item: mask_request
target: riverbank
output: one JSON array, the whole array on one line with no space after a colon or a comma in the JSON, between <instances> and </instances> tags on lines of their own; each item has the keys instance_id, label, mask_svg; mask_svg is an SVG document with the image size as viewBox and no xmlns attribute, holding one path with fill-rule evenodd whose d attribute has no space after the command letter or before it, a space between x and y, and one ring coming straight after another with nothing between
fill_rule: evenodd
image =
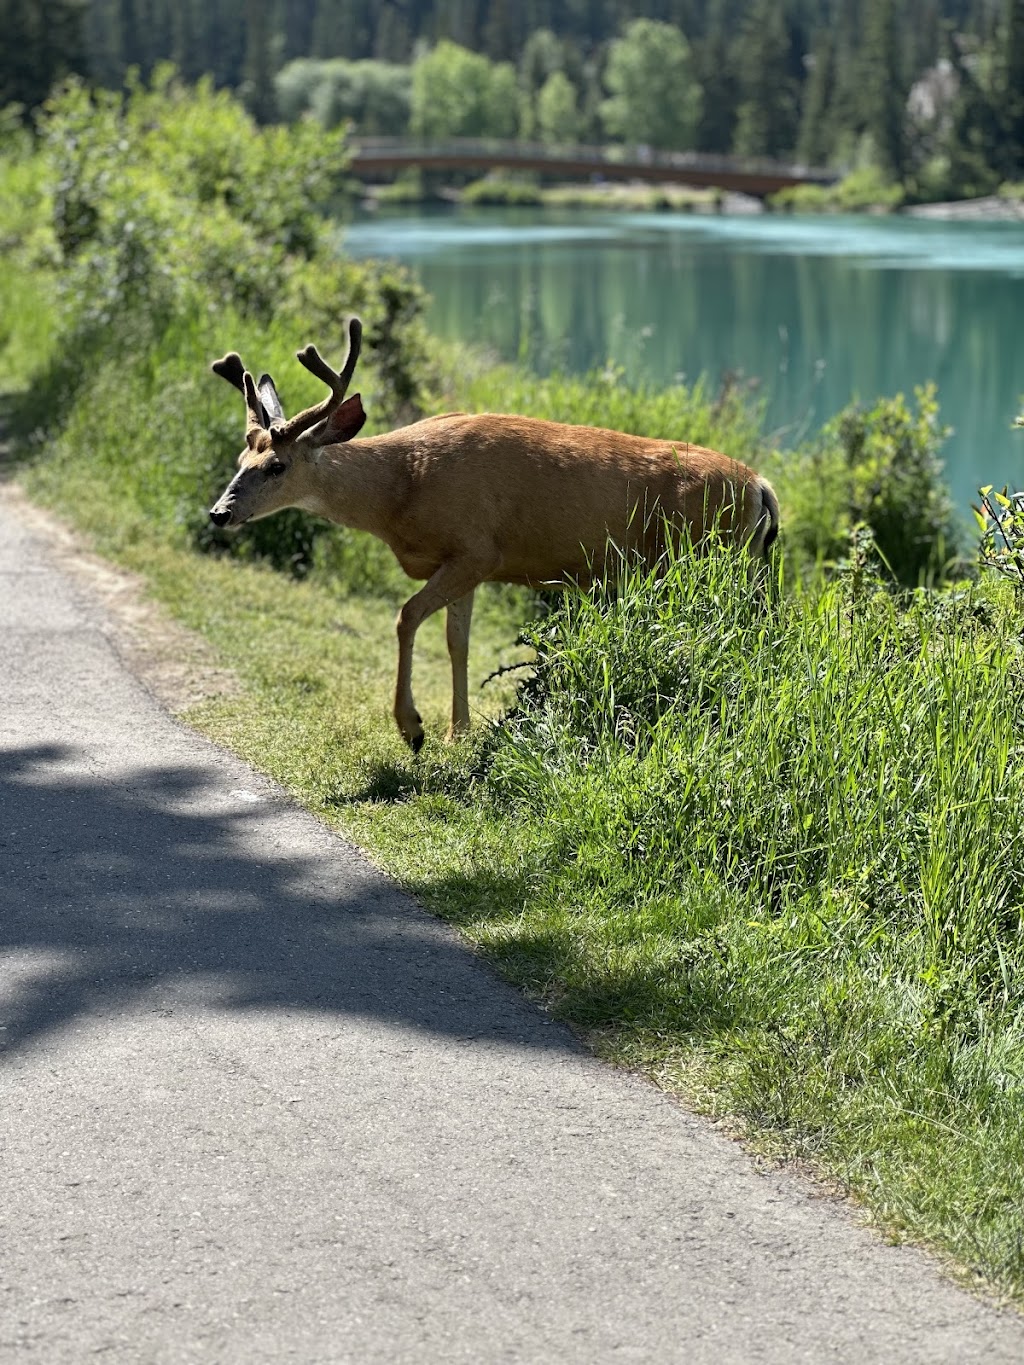
<instances>
[{"instance_id":1,"label":"riverbank","mask_svg":"<svg viewBox=\"0 0 1024 1365\"><path fill-rule=\"evenodd\" d=\"M1007 196L987 196L979 199L908 206L905 211L909 216L939 221L958 222L1024 222L1024 198Z\"/></svg>"},{"instance_id":2,"label":"riverbank","mask_svg":"<svg viewBox=\"0 0 1024 1365\"><path fill-rule=\"evenodd\" d=\"M808 185L782 191L764 200L746 194L667 183L574 183L546 186L521 178L489 175L462 187L445 186L427 191L417 176L383 186L363 186L362 205L371 211L379 207L413 206L437 202L487 207L540 207L610 211L737 215L745 216L766 213L836 214L855 213L878 215L901 213L917 218L956 222L1024 222L1024 197L1019 186L1008 186L998 194L967 200L930 203L904 203L900 187L883 184L875 174L857 172L831 187Z\"/></svg>"}]
</instances>

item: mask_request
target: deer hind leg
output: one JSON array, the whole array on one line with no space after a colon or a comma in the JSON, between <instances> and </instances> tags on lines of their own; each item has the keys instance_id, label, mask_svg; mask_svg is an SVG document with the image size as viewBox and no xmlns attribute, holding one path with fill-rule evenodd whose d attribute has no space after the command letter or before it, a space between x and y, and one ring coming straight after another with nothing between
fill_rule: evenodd
<instances>
[{"instance_id":1,"label":"deer hind leg","mask_svg":"<svg viewBox=\"0 0 1024 1365\"><path fill-rule=\"evenodd\" d=\"M471 591L447 606L446 635L452 671L452 710L451 725L447 737L449 741L468 732L470 725L468 686L468 650L475 591Z\"/></svg>"},{"instance_id":2,"label":"deer hind leg","mask_svg":"<svg viewBox=\"0 0 1024 1365\"><path fill-rule=\"evenodd\" d=\"M443 607L450 606L473 592L476 586L488 576L493 563L463 558L446 562L433 574L424 587L405 603L398 614L397 625L399 652L394 709L395 718L401 734L414 753L418 753L424 741L422 721L414 702L411 685L414 641L417 630L425 619ZM465 718L468 725L468 694L465 703ZM468 641L469 612L466 616L466 636Z\"/></svg>"}]
</instances>

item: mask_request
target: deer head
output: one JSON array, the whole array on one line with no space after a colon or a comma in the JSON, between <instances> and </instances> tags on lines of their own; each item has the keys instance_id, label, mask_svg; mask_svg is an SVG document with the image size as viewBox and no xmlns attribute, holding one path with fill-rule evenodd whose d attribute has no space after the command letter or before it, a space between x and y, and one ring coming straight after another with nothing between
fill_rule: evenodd
<instances>
[{"instance_id":1,"label":"deer head","mask_svg":"<svg viewBox=\"0 0 1024 1365\"><path fill-rule=\"evenodd\" d=\"M241 391L246 403L246 444L238 459L238 472L210 511L210 518L217 527L237 526L290 506L301 505L308 484L306 475L318 449L353 439L366 420L359 393L346 400L345 395L357 364L361 345L361 322L353 317L349 325L349 352L342 372L335 372L324 362L312 344L296 354L301 364L330 388L330 394L322 402L287 420L272 378L265 373L257 383L243 365L240 356L233 351L212 365L212 370Z\"/></svg>"}]
</instances>

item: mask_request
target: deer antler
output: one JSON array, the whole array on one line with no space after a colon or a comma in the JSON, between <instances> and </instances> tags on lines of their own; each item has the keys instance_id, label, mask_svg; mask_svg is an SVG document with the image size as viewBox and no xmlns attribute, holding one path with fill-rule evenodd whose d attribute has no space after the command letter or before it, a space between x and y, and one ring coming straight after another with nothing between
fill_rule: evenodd
<instances>
[{"instance_id":1,"label":"deer antler","mask_svg":"<svg viewBox=\"0 0 1024 1365\"><path fill-rule=\"evenodd\" d=\"M255 386L259 402L260 424L263 429L269 430L272 422L285 420L282 406L272 377L265 372ZM245 395L244 379L245 369L238 352L231 352L211 364L211 370Z\"/></svg>"},{"instance_id":2,"label":"deer antler","mask_svg":"<svg viewBox=\"0 0 1024 1365\"><path fill-rule=\"evenodd\" d=\"M248 371L243 371L243 393L246 401L247 415L245 438L248 446L253 450L256 446L259 436L267 434L266 417L257 392L255 382L252 376Z\"/></svg>"},{"instance_id":3,"label":"deer antler","mask_svg":"<svg viewBox=\"0 0 1024 1365\"><path fill-rule=\"evenodd\" d=\"M246 441L252 448L256 434L268 430L270 423L269 411L254 383L246 371L238 352L230 352L211 365L211 370L240 391L246 399L247 413ZM267 374L261 378L261 385L268 384L276 399L276 391L273 387L273 382ZM246 385L247 378L252 386L251 395Z\"/></svg>"},{"instance_id":4,"label":"deer antler","mask_svg":"<svg viewBox=\"0 0 1024 1365\"><path fill-rule=\"evenodd\" d=\"M244 366L240 356L237 352L229 352L222 358L212 363L211 370L244 393L243 380Z\"/></svg>"},{"instance_id":5,"label":"deer antler","mask_svg":"<svg viewBox=\"0 0 1024 1365\"><path fill-rule=\"evenodd\" d=\"M342 372L336 372L323 360L314 346L310 344L297 354L300 363L331 389L331 394L319 404L307 409L286 422L275 422L269 430L276 439L293 440L332 414L344 399L360 354L362 330L360 320L354 317L349 324L349 352Z\"/></svg>"}]
</instances>

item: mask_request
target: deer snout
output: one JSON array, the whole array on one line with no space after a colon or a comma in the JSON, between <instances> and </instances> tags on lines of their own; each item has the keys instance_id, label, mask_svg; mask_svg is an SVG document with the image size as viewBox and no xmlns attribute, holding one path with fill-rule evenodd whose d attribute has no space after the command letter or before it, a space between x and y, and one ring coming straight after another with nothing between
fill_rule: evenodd
<instances>
[{"instance_id":1,"label":"deer snout","mask_svg":"<svg viewBox=\"0 0 1024 1365\"><path fill-rule=\"evenodd\" d=\"M220 528L227 526L230 522L232 518L232 513L230 509L222 509L219 504L210 509L209 516L214 525Z\"/></svg>"}]
</instances>

